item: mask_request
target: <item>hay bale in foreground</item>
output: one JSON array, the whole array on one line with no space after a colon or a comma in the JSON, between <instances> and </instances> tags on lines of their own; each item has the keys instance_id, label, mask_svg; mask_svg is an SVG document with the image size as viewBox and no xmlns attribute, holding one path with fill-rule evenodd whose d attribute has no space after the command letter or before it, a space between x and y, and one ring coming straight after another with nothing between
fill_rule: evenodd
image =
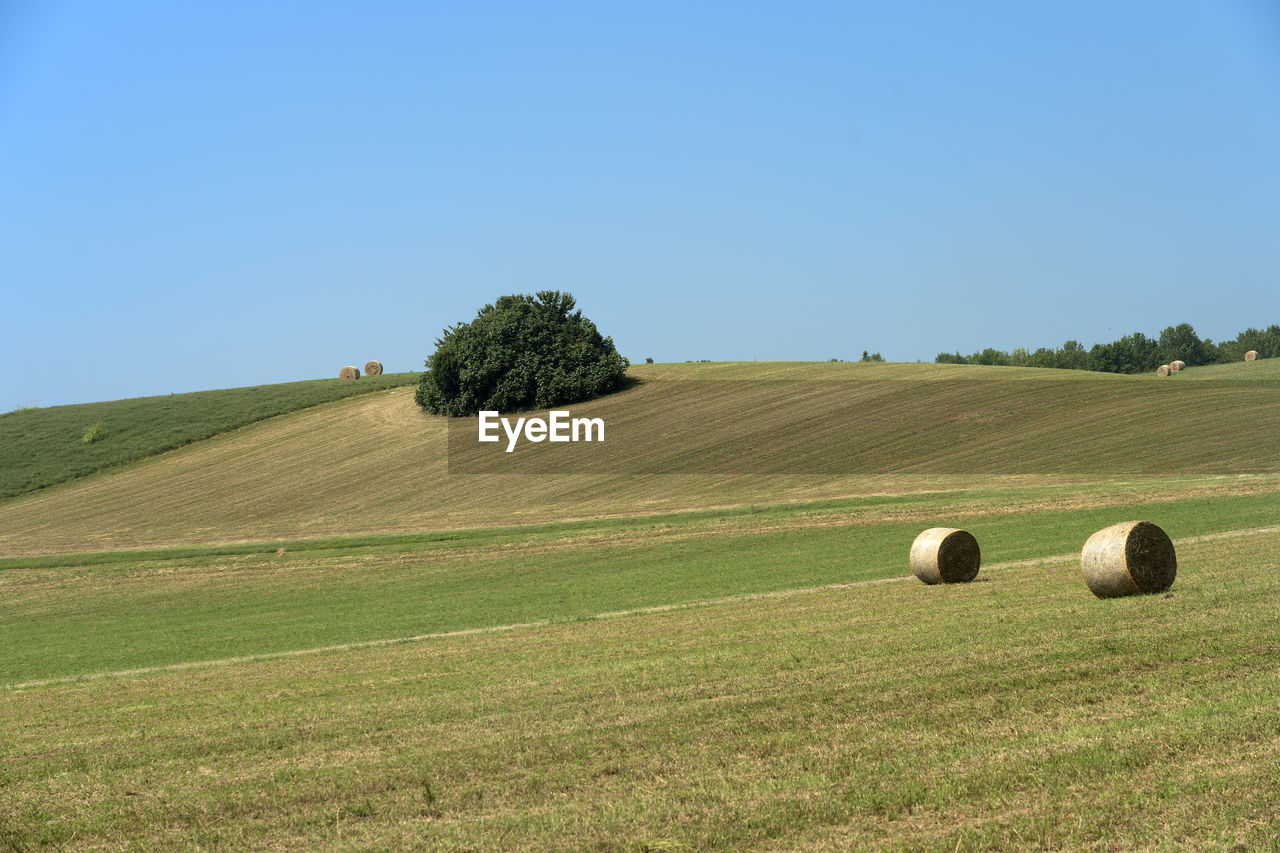
<instances>
[{"instance_id":1,"label":"hay bale in foreground","mask_svg":"<svg viewBox=\"0 0 1280 853\"><path fill-rule=\"evenodd\" d=\"M364 370L365 374L369 376L379 375L383 373L383 365L378 360L371 360L366 363Z\"/></svg>"},{"instance_id":2,"label":"hay bale in foreground","mask_svg":"<svg viewBox=\"0 0 1280 853\"><path fill-rule=\"evenodd\" d=\"M1086 583L1096 597L1105 598L1162 592L1171 586L1176 576L1176 555L1172 541L1160 527L1148 521L1131 521L1115 524L1094 533L1087 541L1082 551L1082 566Z\"/></svg>"},{"instance_id":3,"label":"hay bale in foreground","mask_svg":"<svg viewBox=\"0 0 1280 853\"><path fill-rule=\"evenodd\" d=\"M1256 350L1250 350L1245 353L1244 358L1245 362L1250 362L1254 361L1258 358L1258 354Z\"/></svg>"},{"instance_id":4,"label":"hay bale in foreground","mask_svg":"<svg viewBox=\"0 0 1280 853\"><path fill-rule=\"evenodd\" d=\"M359 378L360 374L359 370L353 366L344 366L340 371L339 378L345 380L354 380Z\"/></svg>"},{"instance_id":5,"label":"hay bale in foreground","mask_svg":"<svg viewBox=\"0 0 1280 853\"><path fill-rule=\"evenodd\" d=\"M1170 362L1169 367L1171 372L1178 372L1186 368L1186 364L1181 360L1177 360Z\"/></svg>"},{"instance_id":6,"label":"hay bale in foreground","mask_svg":"<svg viewBox=\"0 0 1280 853\"><path fill-rule=\"evenodd\" d=\"M1162 377L1166 377L1170 375L1171 369L1170 365L1162 365L1157 368L1156 372L1158 376Z\"/></svg>"},{"instance_id":7,"label":"hay bale in foreground","mask_svg":"<svg viewBox=\"0 0 1280 853\"><path fill-rule=\"evenodd\" d=\"M966 582L973 580L977 576L980 565L980 549L976 538L965 530L950 528L932 528L922 532L914 541L910 551L910 563L913 574L926 584Z\"/></svg>"}]
</instances>

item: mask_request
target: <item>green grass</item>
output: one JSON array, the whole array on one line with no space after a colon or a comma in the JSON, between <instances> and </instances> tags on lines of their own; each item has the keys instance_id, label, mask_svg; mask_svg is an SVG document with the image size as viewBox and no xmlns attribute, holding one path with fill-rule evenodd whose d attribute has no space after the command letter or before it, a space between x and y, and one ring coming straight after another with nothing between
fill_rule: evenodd
<instances>
[{"instance_id":1,"label":"green grass","mask_svg":"<svg viewBox=\"0 0 1280 853\"><path fill-rule=\"evenodd\" d=\"M1261 359L1251 363L1239 362L1188 368L1167 378L1177 381L1219 379L1228 379L1240 381L1252 381L1273 382L1280 381L1280 358Z\"/></svg>"},{"instance_id":2,"label":"green grass","mask_svg":"<svg viewBox=\"0 0 1280 853\"><path fill-rule=\"evenodd\" d=\"M415 383L417 374L402 373L363 377L357 382L328 379L43 408L25 408L0 415L0 499L16 496L150 456L261 420L358 394Z\"/></svg>"},{"instance_id":3,"label":"green grass","mask_svg":"<svg viewBox=\"0 0 1280 853\"><path fill-rule=\"evenodd\" d=\"M407 629L409 614L478 624L512 618L531 600L548 620L512 630L0 692L0 842L15 848L166 847L592 850L751 849L1273 849L1278 845L1280 685L1275 666L1280 574L1273 570L1280 532L1180 544L1179 579L1167 595L1099 602L1082 585L1076 551L1081 533L1118 513L1035 511L976 523L988 563L1031 554L1047 563L987 568L973 584L930 588L911 580L751 599L747 590L902 574L911 529L897 522L828 527L837 506L743 514L723 530L706 517L653 532L637 521L523 542L510 530L417 551L304 555L305 565L221 561L150 565L146 579L109 564L51 574L10 568L2 576L37 597L83 611L40 616L103 641L124 630L116 654L134 663L206 652L209 632L240 633L254 604L278 599L258 616L336 622L344 599L353 621ZM1176 539L1275 517L1276 497L1153 506ZM185 615L199 623L164 650L127 609ZM592 609L675 599L695 606L605 618L575 618ZM631 533L656 542L619 547ZM501 590L523 590L506 604L494 597ZM433 571L453 580L430 591ZM287 633L253 642L269 649Z\"/></svg>"},{"instance_id":4,"label":"green grass","mask_svg":"<svg viewBox=\"0 0 1280 853\"><path fill-rule=\"evenodd\" d=\"M1090 533L1120 519L1152 518L1175 538L1270 525L1280 514L1280 492L1061 509L1027 508L1013 512L1003 491L925 496L902 500L852 500L771 507L755 513L685 515L394 537L373 537L143 552L7 560L0 564L0 685L230 657L276 654L293 650L549 620L589 618L598 614L904 575L906 550L928 516L962 523L980 539L986 563L1003 563L1077 552ZM885 521L890 510L906 518Z\"/></svg>"}]
</instances>

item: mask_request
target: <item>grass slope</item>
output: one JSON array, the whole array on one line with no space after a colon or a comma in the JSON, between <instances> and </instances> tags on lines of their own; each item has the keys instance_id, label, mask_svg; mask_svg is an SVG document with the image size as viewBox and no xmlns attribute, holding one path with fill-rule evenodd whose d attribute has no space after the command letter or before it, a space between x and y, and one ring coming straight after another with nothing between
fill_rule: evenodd
<instances>
[{"instance_id":1,"label":"grass slope","mask_svg":"<svg viewBox=\"0 0 1280 853\"><path fill-rule=\"evenodd\" d=\"M783 505L730 514L702 513L475 531L461 536L435 535L322 543L285 543L265 553L175 553L83 555L60 566L38 557L0 562L0 685L61 678L98 672L294 650L443 632L479 630L540 620L579 619L610 611L682 605L708 599L901 576L906 550L919 531L944 519L979 536L987 563L1030 560L1077 552L1090 533L1123 518L1154 518L1172 536L1182 538L1271 526L1280 515L1280 484L1253 494L1204 493L1190 484L1155 501L1098 492L1064 501L1022 501L1002 490Z\"/></svg>"},{"instance_id":2,"label":"grass slope","mask_svg":"<svg viewBox=\"0 0 1280 853\"><path fill-rule=\"evenodd\" d=\"M1275 557L1280 535L1274 528L1197 540L1188 536L1276 518L1277 494L1230 499L1183 499L1151 507L1034 508L1008 515L998 494L968 507L987 562L977 583L929 588L905 576L906 549L920 522L884 517L859 524L860 505L784 507L732 517L598 522L576 530L496 531L466 541L263 556L3 570L4 601L32 617L19 642L0 642L5 671L26 677L76 672L75 665L125 668L281 650L281 645L388 632L532 622L511 629L0 691L0 842L14 848L169 847L590 850L725 849L1272 849L1278 844L1280 730ZM1075 551L1087 530L1132 511L1157 515L1179 542L1179 579L1167 595L1099 602L1084 588ZM956 496L919 496L917 509L938 517ZM686 607L636 611L662 601Z\"/></svg>"},{"instance_id":3,"label":"grass slope","mask_svg":"<svg viewBox=\"0 0 1280 853\"><path fill-rule=\"evenodd\" d=\"M604 445L532 445L472 458L474 420L453 422L471 448L449 447L447 421L421 413L407 388L366 395L272 419L95 477L0 503L0 556L236 541L389 534L839 497L1016 483L1144 482L1152 487L1187 476L1271 477L1280 472L1280 399L1272 382L1226 378L1192 381L1014 368L932 365L767 364L657 365L633 368L641 383L623 392L572 408L575 415L603 417L610 431Z\"/></svg>"},{"instance_id":4,"label":"grass slope","mask_svg":"<svg viewBox=\"0 0 1280 853\"><path fill-rule=\"evenodd\" d=\"M414 373L368 375L355 382L327 379L45 408L18 409L0 416L0 499L27 493L186 445L260 420L368 392L415 383L419 377ZM104 438L88 443L81 441L87 430L97 424L104 432Z\"/></svg>"},{"instance_id":5,"label":"grass slope","mask_svg":"<svg viewBox=\"0 0 1280 853\"><path fill-rule=\"evenodd\" d=\"M1229 379L1237 381L1280 381L1280 358L1270 358L1248 363L1243 362L1203 366L1185 369L1168 377L1175 381L1218 379Z\"/></svg>"}]
</instances>

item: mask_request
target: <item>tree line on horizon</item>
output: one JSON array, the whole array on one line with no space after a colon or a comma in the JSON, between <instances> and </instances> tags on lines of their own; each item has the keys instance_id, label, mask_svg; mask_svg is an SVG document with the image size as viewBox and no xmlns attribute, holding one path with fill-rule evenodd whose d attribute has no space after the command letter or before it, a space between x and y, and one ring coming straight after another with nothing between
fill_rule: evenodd
<instances>
[{"instance_id":1,"label":"tree line on horizon","mask_svg":"<svg viewBox=\"0 0 1280 853\"><path fill-rule=\"evenodd\" d=\"M1007 352L990 347L967 356L959 353L939 353L933 361L940 364L968 364L1071 369L1130 374L1154 371L1162 365L1178 359L1190 366L1242 361L1246 352L1254 349L1260 358L1280 357L1280 325L1273 324L1264 330L1249 328L1232 340L1215 343L1207 338L1201 339L1188 322L1165 328L1156 339L1137 332L1109 343L1096 344L1087 349L1077 341L1069 340L1056 350L1042 347L1033 352L1024 347Z\"/></svg>"}]
</instances>

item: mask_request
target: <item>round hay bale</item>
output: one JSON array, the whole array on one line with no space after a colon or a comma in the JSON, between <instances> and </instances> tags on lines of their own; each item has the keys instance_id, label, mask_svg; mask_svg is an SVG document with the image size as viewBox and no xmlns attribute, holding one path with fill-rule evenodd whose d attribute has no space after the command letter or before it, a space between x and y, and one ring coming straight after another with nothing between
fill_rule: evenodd
<instances>
[{"instance_id":1,"label":"round hay bale","mask_svg":"<svg viewBox=\"0 0 1280 853\"><path fill-rule=\"evenodd\" d=\"M1162 365L1157 368L1156 372L1158 376L1162 377L1166 377L1170 375L1171 369L1170 365Z\"/></svg>"},{"instance_id":2,"label":"round hay bale","mask_svg":"<svg viewBox=\"0 0 1280 853\"><path fill-rule=\"evenodd\" d=\"M340 371L339 378L345 380L354 380L359 378L360 374L359 370L353 366L344 366Z\"/></svg>"},{"instance_id":3,"label":"round hay bale","mask_svg":"<svg viewBox=\"0 0 1280 853\"><path fill-rule=\"evenodd\" d=\"M1176 360L1169 363L1169 368L1171 372L1178 372L1184 369L1186 366L1185 362L1180 360Z\"/></svg>"},{"instance_id":4,"label":"round hay bale","mask_svg":"<svg viewBox=\"0 0 1280 853\"><path fill-rule=\"evenodd\" d=\"M1254 361L1258 358L1258 354L1256 350L1250 350L1245 353L1244 358L1245 362L1250 362Z\"/></svg>"},{"instance_id":5,"label":"round hay bale","mask_svg":"<svg viewBox=\"0 0 1280 853\"><path fill-rule=\"evenodd\" d=\"M1176 576L1176 555L1172 541L1160 527L1148 521L1131 521L1116 524L1095 532L1087 541L1082 551L1082 566L1086 583L1096 597L1105 598L1162 592L1171 586Z\"/></svg>"},{"instance_id":6,"label":"round hay bale","mask_svg":"<svg viewBox=\"0 0 1280 853\"><path fill-rule=\"evenodd\" d=\"M966 582L973 580L979 572L980 560L980 549L976 538L965 530L950 528L933 528L923 531L913 542L910 552L910 563L913 574L926 584Z\"/></svg>"},{"instance_id":7,"label":"round hay bale","mask_svg":"<svg viewBox=\"0 0 1280 853\"><path fill-rule=\"evenodd\" d=\"M376 360L371 360L366 363L364 370L365 374L369 376L379 375L383 373L383 367L382 363Z\"/></svg>"}]
</instances>

